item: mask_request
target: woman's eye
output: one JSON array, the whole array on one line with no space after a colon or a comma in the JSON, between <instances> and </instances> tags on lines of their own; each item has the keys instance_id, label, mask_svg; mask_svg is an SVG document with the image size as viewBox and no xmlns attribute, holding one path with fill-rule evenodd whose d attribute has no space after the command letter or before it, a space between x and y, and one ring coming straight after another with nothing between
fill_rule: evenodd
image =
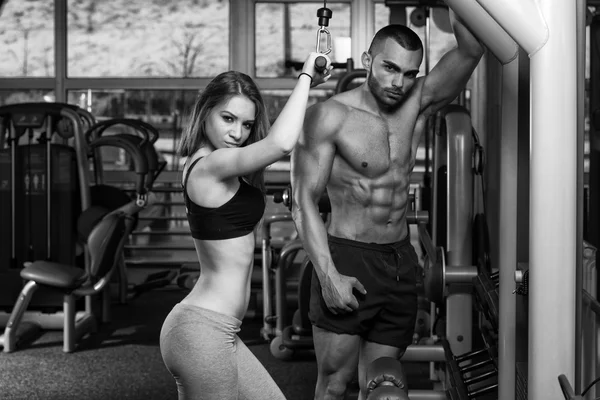
<instances>
[{"instance_id":1,"label":"woman's eye","mask_svg":"<svg viewBox=\"0 0 600 400\"><path fill-rule=\"evenodd\" d=\"M223 119L227 122L232 122L233 120L233 118L229 116L223 116Z\"/></svg>"}]
</instances>

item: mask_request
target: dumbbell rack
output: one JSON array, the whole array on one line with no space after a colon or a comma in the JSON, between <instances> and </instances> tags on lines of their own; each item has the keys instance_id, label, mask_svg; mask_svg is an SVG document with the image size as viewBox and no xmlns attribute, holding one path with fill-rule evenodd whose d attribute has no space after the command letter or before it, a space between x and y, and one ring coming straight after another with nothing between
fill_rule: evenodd
<instances>
[{"instance_id":1,"label":"dumbbell rack","mask_svg":"<svg viewBox=\"0 0 600 400\"><path fill-rule=\"evenodd\" d=\"M449 400L466 400L484 398L484 396L493 394L497 391L498 385L497 378L498 374L497 361L497 350L495 346L491 347L487 347L458 356L453 355L448 342L444 340L443 345L445 350L447 363L446 372L450 382L450 386L446 393Z\"/></svg>"}]
</instances>

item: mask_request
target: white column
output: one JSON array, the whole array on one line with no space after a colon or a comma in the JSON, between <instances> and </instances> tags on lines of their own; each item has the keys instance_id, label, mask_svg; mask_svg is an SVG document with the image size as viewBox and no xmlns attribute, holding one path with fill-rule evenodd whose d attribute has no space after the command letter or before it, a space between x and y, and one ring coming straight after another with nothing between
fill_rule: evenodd
<instances>
[{"instance_id":1,"label":"white column","mask_svg":"<svg viewBox=\"0 0 600 400\"><path fill-rule=\"evenodd\" d=\"M576 255L576 239L577 187L576 183L577 165L576 16L576 2L560 0L544 0L539 3L550 32L548 42L531 57L531 106L532 114L530 200L530 248L528 398L534 400L558 398L563 395L556 380L559 374L565 374L570 382L574 382L575 344L575 289Z\"/></svg>"},{"instance_id":2,"label":"white column","mask_svg":"<svg viewBox=\"0 0 600 400\"><path fill-rule=\"evenodd\" d=\"M501 2L490 0L477 0L530 56L531 80L530 238L529 321L528 398L534 400L561 398L562 394L556 377L564 373L570 381L574 383L575 345L575 306L577 186L577 176L576 17L576 2L557 0L506 0Z\"/></svg>"},{"instance_id":3,"label":"white column","mask_svg":"<svg viewBox=\"0 0 600 400\"><path fill-rule=\"evenodd\" d=\"M351 55L354 62L355 68L363 68L361 62L360 63L362 53L368 50L368 47L375 33L375 20L374 9L375 5L373 1L361 0L351 2L351 24L352 28L351 35Z\"/></svg>"}]
</instances>

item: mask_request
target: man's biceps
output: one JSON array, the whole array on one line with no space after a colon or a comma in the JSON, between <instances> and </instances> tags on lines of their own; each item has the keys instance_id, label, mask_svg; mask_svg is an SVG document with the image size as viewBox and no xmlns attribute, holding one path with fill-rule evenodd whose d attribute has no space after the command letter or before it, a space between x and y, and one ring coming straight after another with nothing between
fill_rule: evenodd
<instances>
[{"instance_id":1,"label":"man's biceps","mask_svg":"<svg viewBox=\"0 0 600 400\"><path fill-rule=\"evenodd\" d=\"M319 201L322 196L323 191L321 187L316 185L312 182L304 185L299 185L294 189L293 198L294 203L303 204L312 204L317 205Z\"/></svg>"}]
</instances>

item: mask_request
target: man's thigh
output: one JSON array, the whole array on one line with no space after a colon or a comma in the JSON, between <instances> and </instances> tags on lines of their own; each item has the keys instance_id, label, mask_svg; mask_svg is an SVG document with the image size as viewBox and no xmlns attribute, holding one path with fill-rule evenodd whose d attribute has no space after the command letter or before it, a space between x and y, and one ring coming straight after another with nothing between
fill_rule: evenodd
<instances>
[{"instance_id":1,"label":"man's thigh","mask_svg":"<svg viewBox=\"0 0 600 400\"><path fill-rule=\"evenodd\" d=\"M313 325L313 336L314 346L317 362L319 375L323 377L328 377L334 375L348 383L355 375L358 362L361 338L356 335L334 333Z\"/></svg>"}]
</instances>

